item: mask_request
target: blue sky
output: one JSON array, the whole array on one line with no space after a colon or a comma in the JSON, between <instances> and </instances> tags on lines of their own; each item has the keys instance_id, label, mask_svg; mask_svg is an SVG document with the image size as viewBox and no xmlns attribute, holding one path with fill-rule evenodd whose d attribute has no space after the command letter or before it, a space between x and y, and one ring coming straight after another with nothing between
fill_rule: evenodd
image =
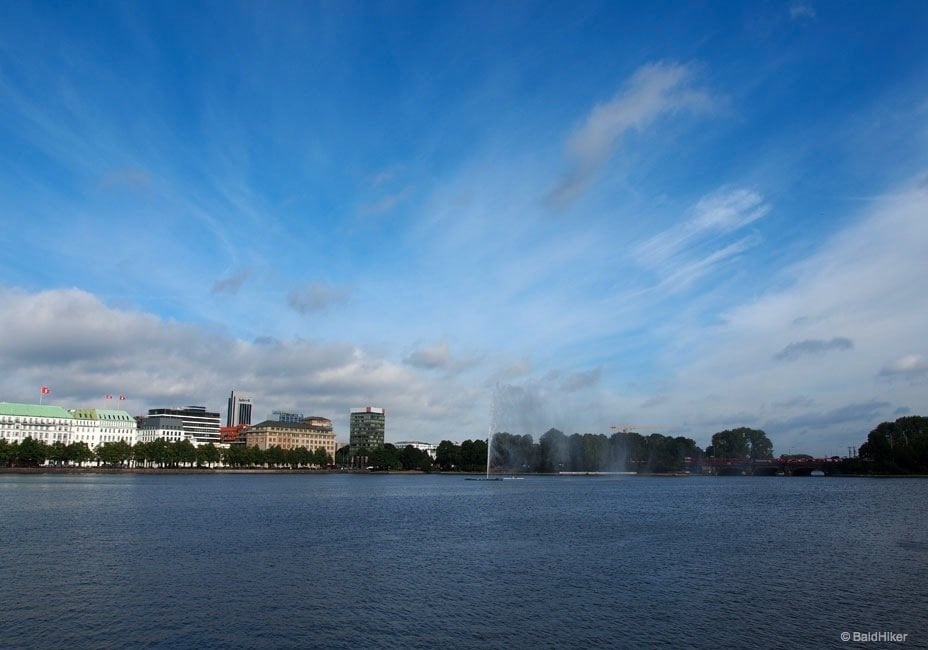
<instances>
[{"instance_id":1,"label":"blue sky","mask_svg":"<svg viewBox=\"0 0 928 650\"><path fill-rule=\"evenodd\" d=\"M63 406L94 405L104 393L126 393L129 410L194 403L221 410L232 388L253 395L259 416L279 408L329 416L347 440L347 408L374 404L388 408L388 439L463 440L495 428L538 436L552 426L571 432L605 432L626 424L707 442L713 432L742 425L765 428L778 451L843 454L881 421L928 410L928 304L921 290L928 239L928 10L923 3L458 3L145 3L7 4L0 7L0 217L5 239L0 265L0 400L33 402L42 383Z\"/></svg>"}]
</instances>

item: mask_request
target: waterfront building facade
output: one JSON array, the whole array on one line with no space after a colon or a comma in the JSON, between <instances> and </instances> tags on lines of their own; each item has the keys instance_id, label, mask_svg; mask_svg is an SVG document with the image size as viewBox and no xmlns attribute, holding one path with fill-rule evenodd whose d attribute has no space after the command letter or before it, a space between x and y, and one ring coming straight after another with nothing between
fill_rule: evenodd
<instances>
[{"instance_id":1,"label":"waterfront building facade","mask_svg":"<svg viewBox=\"0 0 928 650\"><path fill-rule=\"evenodd\" d=\"M28 437L49 445L58 442L69 444L74 441L71 437L73 429L73 415L65 409L57 406L0 402L0 439L4 439L11 443L20 442Z\"/></svg>"},{"instance_id":2,"label":"waterfront building facade","mask_svg":"<svg viewBox=\"0 0 928 650\"><path fill-rule=\"evenodd\" d=\"M303 447L312 452L321 447L334 459L336 448L335 436L331 420L326 418L311 416L304 419L300 422L283 422L276 420L266 420L260 423L253 425L244 431L247 447L258 446L262 451L274 446L278 446L285 450Z\"/></svg>"},{"instance_id":3,"label":"waterfront building facade","mask_svg":"<svg viewBox=\"0 0 928 650\"><path fill-rule=\"evenodd\" d=\"M71 442L86 442L91 449L95 449L98 445L122 441L132 446L138 441L138 430L137 423L134 417L124 410L86 408L70 409L72 417L72 429Z\"/></svg>"},{"instance_id":4,"label":"waterfront building facade","mask_svg":"<svg viewBox=\"0 0 928 650\"><path fill-rule=\"evenodd\" d=\"M408 446L411 446L418 450L427 452L432 459L435 460L437 452L437 445L430 443L419 441L400 441L392 444L398 449L401 450Z\"/></svg>"},{"instance_id":5,"label":"waterfront building facade","mask_svg":"<svg viewBox=\"0 0 928 650\"><path fill-rule=\"evenodd\" d=\"M154 415L143 418L139 426L138 438L139 442L148 443L161 439L169 443L174 443L188 439L192 444L197 445L195 437L191 434L185 431L183 419L180 415Z\"/></svg>"},{"instance_id":6,"label":"waterfront building facade","mask_svg":"<svg viewBox=\"0 0 928 650\"><path fill-rule=\"evenodd\" d=\"M231 427L239 425L250 425L252 417L252 398L238 395L233 390L228 400L227 411L226 426Z\"/></svg>"},{"instance_id":7,"label":"waterfront building facade","mask_svg":"<svg viewBox=\"0 0 928 650\"><path fill-rule=\"evenodd\" d=\"M239 425L220 427L219 431L221 443L231 445L246 445L246 440L245 433L250 425L240 424Z\"/></svg>"},{"instance_id":8,"label":"waterfront building facade","mask_svg":"<svg viewBox=\"0 0 928 650\"><path fill-rule=\"evenodd\" d=\"M136 420L127 411L89 408L67 410L57 406L0 402L0 438L12 442L21 442L28 437L48 445L58 442L66 445L82 441L92 450L104 443L123 441L132 446L137 440Z\"/></svg>"},{"instance_id":9,"label":"waterfront building facade","mask_svg":"<svg viewBox=\"0 0 928 650\"><path fill-rule=\"evenodd\" d=\"M351 409L349 416L350 455L354 457L360 449L371 451L383 447L385 430L385 409L380 407L368 407Z\"/></svg>"},{"instance_id":10,"label":"waterfront building facade","mask_svg":"<svg viewBox=\"0 0 928 650\"><path fill-rule=\"evenodd\" d=\"M183 424L183 431L192 437L192 442L197 445L206 444L211 442L217 445L220 441L219 429L220 423L220 414L216 412L208 412L204 406L188 406L183 408L178 407L153 409L148 410L149 416L179 416Z\"/></svg>"}]
</instances>

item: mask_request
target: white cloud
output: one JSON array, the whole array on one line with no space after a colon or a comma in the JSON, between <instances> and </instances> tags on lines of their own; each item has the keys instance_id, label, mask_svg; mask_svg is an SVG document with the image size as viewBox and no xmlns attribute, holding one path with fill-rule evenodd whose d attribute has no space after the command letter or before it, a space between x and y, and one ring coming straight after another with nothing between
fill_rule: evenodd
<instances>
[{"instance_id":1,"label":"white cloud","mask_svg":"<svg viewBox=\"0 0 928 650\"><path fill-rule=\"evenodd\" d=\"M691 210L689 219L655 235L635 247L633 254L637 261L644 266L659 266L689 248L705 243L706 238L733 232L763 217L769 212L770 208L761 195L754 191L743 188L724 188L701 198Z\"/></svg>"},{"instance_id":2,"label":"white cloud","mask_svg":"<svg viewBox=\"0 0 928 650\"><path fill-rule=\"evenodd\" d=\"M759 243L760 238L754 234L739 237L736 241L728 241L728 237L765 216L771 209L758 192L744 188L723 188L701 198L689 211L685 220L666 229L638 244L632 249L631 256L642 267L656 272L661 277L657 289L673 292L686 288L718 266L735 258Z\"/></svg>"},{"instance_id":3,"label":"white cloud","mask_svg":"<svg viewBox=\"0 0 928 650\"><path fill-rule=\"evenodd\" d=\"M645 129L662 116L683 111L703 112L712 108L716 102L708 92L695 86L695 75L691 66L670 62L658 62L645 65L637 69L621 90L610 101L595 106L582 124L571 132L566 143L566 152L571 164L570 170L550 192L549 199L553 204L563 207L577 199L592 183L618 147L621 137L628 131Z\"/></svg>"},{"instance_id":4,"label":"white cloud","mask_svg":"<svg viewBox=\"0 0 928 650\"><path fill-rule=\"evenodd\" d=\"M768 279L768 286L784 287L762 293L722 313L720 322L677 330L678 338L667 354L674 360L675 376L667 391L682 398L666 406L669 415L697 430L709 424L737 427L742 416L752 416L760 426L766 422L778 428L776 446L808 449L812 453L840 452L852 444L860 444L874 425L891 416L901 404L919 412L928 412L928 399L913 382L925 377L926 361L910 351L921 347L928 326L928 307L921 292L926 270L923 251L928 247L928 197L923 192L901 191L875 203L810 257ZM853 348L853 354L831 354L816 363L781 363L824 352L845 351ZM804 405L799 399L815 398L806 408L815 408L797 416L788 412Z\"/></svg>"},{"instance_id":5,"label":"white cloud","mask_svg":"<svg viewBox=\"0 0 928 650\"><path fill-rule=\"evenodd\" d=\"M120 405L134 414L143 414L150 408L200 403L221 413L231 389L246 391L255 399L256 417L262 418L275 409L296 410L332 418L341 441L347 441L347 409L368 404L387 406L389 414L387 440L418 438L437 441L445 437L460 439L482 435L486 428L489 392L450 378L421 373L350 344L265 337L250 343L209 328L185 325L140 312L109 307L92 294L76 289L54 290L33 293L0 287L0 368L0 401L36 402L41 384L52 387L52 401L65 407L102 406L103 394L126 394L129 399Z\"/></svg>"},{"instance_id":6,"label":"white cloud","mask_svg":"<svg viewBox=\"0 0 928 650\"><path fill-rule=\"evenodd\" d=\"M479 359L456 356L452 353L448 342L443 341L428 345L422 345L416 348L406 355L403 360L404 364L418 369L442 371L446 373L459 373L474 367L479 363Z\"/></svg>"},{"instance_id":7,"label":"white cloud","mask_svg":"<svg viewBox=\"0 0 928 650\"><path fill-rule=\"evenodd\" d=\"M914 383L928 381L928 359L921 355L917 354L907 354L885 365L880 371L880 377L890 380L901 380Z\"/></svg>"}]
</instances>

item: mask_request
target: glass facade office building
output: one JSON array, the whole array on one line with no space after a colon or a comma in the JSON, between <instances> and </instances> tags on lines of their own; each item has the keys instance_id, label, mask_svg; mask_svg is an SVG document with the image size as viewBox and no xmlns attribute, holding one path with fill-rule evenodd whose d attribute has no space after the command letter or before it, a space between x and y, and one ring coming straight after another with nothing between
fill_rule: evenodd
<instances>
[{"instance_id":1,"label":"glass facade office building","mask_svg":"<svg viewBox=\"0 0 928 650\"><path fill-rule=\"evenodd\" d=\"M384 444L385 424L385 409L378 407L364 407L362 408L351 409L349 417L350 429L350 455L354 457L360 449L372 450L382 448Z\"/></svg>"}]
</instances>

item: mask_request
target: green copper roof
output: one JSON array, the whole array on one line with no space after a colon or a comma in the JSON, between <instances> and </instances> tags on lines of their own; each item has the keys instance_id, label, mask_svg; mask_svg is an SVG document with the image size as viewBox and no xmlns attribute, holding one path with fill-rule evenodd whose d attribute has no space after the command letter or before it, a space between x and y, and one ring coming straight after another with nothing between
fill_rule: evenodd
<instances>
[{"instance_id":1,"label":"green copper roof","mask_svg":"<svg viewBox=\"0 0 928 650\"><path fill-rule=\"evenodd\" d=\"M48 405L24 404L0 402L0 415L28 417L63 418L72 419L72 415L66 409L56 406Z\"/></svg>"},{"instance_id":2,"label":"green copper roof","mask_svg":"<svg viewBox=\"0 0 928 650\"><path fill-rule=\"evenodd\" d=\"M71 409L72 416L77 419L115 421L135 421L134 417L124 410L86 408L85 408Z\"/></svg>"}]
</instances>

